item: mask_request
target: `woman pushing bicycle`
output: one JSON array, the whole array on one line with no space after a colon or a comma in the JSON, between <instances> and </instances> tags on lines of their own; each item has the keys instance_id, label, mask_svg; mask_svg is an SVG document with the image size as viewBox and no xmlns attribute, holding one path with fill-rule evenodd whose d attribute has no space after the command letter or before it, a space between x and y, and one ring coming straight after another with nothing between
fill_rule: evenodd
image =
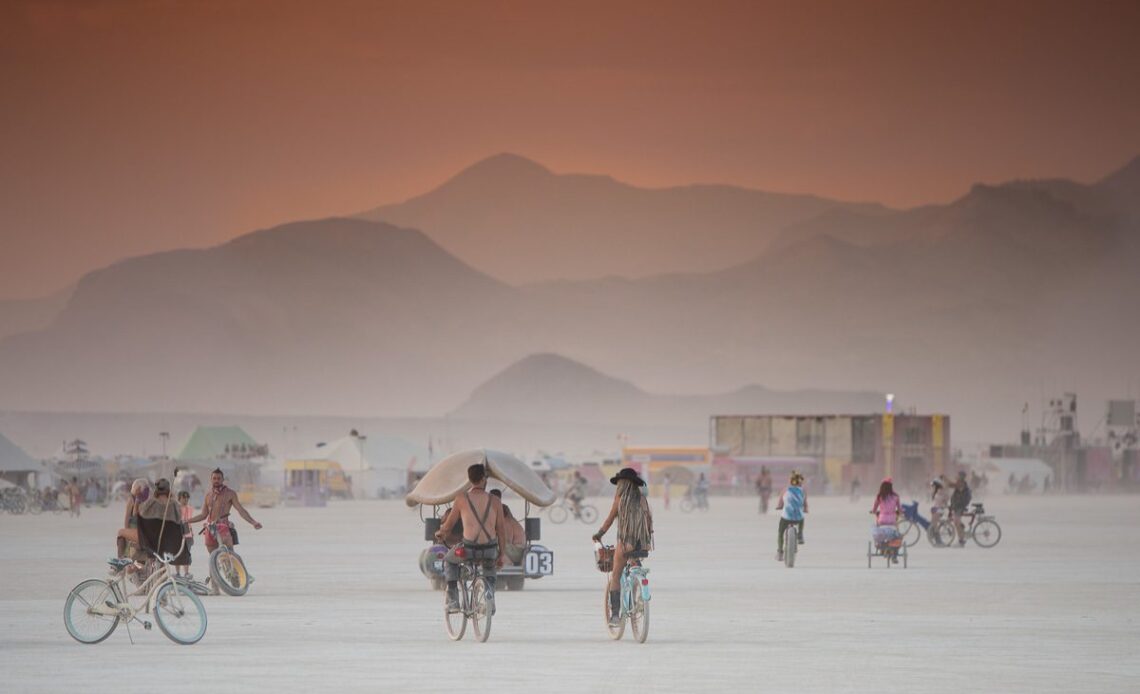
<instances>
[{"instance_id":1,"label":"woman pushing bicycle","mask_svg":"<svg viewBox=\"0 0 1140 694\"><path fill-rule=\"evenodd\" d=\"M593 535L593 541L600 541L616 519L618 525L615 545L613 567L608 583L611 622L620 621L620 578L626 564L626 554L637 551L648 551L653 549L653 523L648 501L640 490L646 484L634 469L626 467L609 480L616 486L614 500L609 513L598 532Z\"/></svg>"}]
</instances>

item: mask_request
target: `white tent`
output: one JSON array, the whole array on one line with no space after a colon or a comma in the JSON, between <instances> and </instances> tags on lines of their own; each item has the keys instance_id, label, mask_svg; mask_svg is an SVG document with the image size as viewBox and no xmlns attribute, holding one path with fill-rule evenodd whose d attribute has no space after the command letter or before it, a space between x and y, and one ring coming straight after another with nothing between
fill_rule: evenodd
<instances>
[{"instance_id":1,"label":"white tent","mask_svg":"<svg viewBox=\"0 0 1140 694\"><path fill-rule=\"evenodd\" d=\"M395 492L406 487L408 470L423 470L428 464L428 452L426 447L420 447L399 438L381 435L357 436L349 435L315 447L300 456L290 457L297 460L321 460L335 462L352 478L353 493L356 498L369 498L377 496L379 489Z\"/></svg>"}]
</instances>

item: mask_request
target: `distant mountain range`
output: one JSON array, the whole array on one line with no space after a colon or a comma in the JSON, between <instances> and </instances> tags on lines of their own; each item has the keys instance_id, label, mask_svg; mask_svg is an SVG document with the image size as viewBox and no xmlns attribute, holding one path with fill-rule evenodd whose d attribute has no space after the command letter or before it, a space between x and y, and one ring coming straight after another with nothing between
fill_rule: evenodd
<instances>
[{"instance_id":1,"label":"distant mountain range","mask_svg":"<svg viewBox=\"0 0 1140 694\"><path fill-rule=\"evenodd\" d=\"M851 210L872 214L886 209L879 205L845 203L807 195L776 194L723 185L696 185L659 189L637 188L606 176L554 173L537 163L514 154L500 154L476 163L434 190L402 203L378 207L359 216L422 230L447 250L482 271L510 283L528 283L555 279L586 280L609 276L640 277L676 272L698 273L720 270L761 253L785 227L832 210Z\"/></svg>"},{"instance_id":2,"label":"distant mountain range","mask_svg":"<svg viewBox=\"0 0 1140 694\"><path fill-rule=\"evenodd\" d=\"M702 417L731 407L796 410L796 390L826 391L804 405L832 410L874 406L875 394L890 390L912 406L951 414L956 432L977 438L1015 434L1023 402L1062 390L1079 390L1085 403L1126 395L1129 379L1140 377L1140 323L1135 302L1140 293L1140 158L1096 184L1037 180L979 186L952 203L900 211L710 186L644 191L602 177L560 176L515 156L499 156L472 167L431 194L374 212L392 216L391 223L354 219L315 220L254 232L217 247L131 258L86 276L51 323L0 342L0 406L7 409L239 412L274 414L495 417L564 419ZM597 276L621 267L642 276L508 285L549 274ZM497 258L515 269L493 277L478 270ZM689 273L662 272L689 251ZM629 382L585 372L574 361ZM415 216L426 232L402 228ZM674 399L646 393L690 394Z\"/></svg>"}]
</instances>

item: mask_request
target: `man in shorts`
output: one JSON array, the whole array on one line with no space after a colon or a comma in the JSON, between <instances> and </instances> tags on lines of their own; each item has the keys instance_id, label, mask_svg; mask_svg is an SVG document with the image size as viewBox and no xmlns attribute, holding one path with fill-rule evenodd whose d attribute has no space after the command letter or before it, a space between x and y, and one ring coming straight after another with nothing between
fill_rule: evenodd
<instances>
[{"instance_id":1,"label":"man in shorts","mask_svg":"<svg viewBox=\"0 0 1140 694\"><path fill-rule=\"evenodd\" d=\"M187 525L205 520L207 524L204 530L207 553L211 553L219 547L219 542L232 550L234 543L234 527L229 518L231 510L236 510L240 516L256 529L262 529L262 525L253 519L246 509L241 505L237 493L224 483L224 473L218 468L211 473L211 487L206 494L202 510L199 514L187 520ZM249 582L253 583L253 577L249 576Z\"/></svg>"},{"instance_id":2,"label":"man in shorts","mask_svg":"<svg viewBox=\"0 0 1140 694\"><path fill-rule=\"evenodd\" d=\"M463 521L463 541L452 548L444 557L445 577L447 581L446 603L449 610L458 611L458 581L460 565L469 558L474 558L483 562L484 574L493 594L496 570L504 564L507 537L501 500L487 492L486 467L481 463L469 467L467 472L471 488L455 498L451 514L444 521L434 536L441 541L458 521ZM461 546L464 550L464 557L457 555L457 551ZM492 597L491 610L494 615L494 602Z\"/></svg>"}]
</instances>

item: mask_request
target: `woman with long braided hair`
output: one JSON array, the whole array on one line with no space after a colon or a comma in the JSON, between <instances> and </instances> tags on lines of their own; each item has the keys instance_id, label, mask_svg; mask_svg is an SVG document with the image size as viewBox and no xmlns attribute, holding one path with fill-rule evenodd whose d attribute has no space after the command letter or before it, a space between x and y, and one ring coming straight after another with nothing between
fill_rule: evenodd
<instances>
[{"instance_id":1,"label":"woman with long braided hair","mask_svg":"<svg viewBox=\"0 0 1140 694\"><path fill-rule=\"evenodd\" d=\"M610 620L615 622L620 620L620 577L626 563L626 556L632 552L647 552L653 548L653 524L648 502L641 490L645 483L633 468L624 468L609 481L616 486L614 500L609 513L598 532L592 538L599 542L616 519L618 525L615 546L613 566L609 582Z\"/></svg>"}]
</instances>

